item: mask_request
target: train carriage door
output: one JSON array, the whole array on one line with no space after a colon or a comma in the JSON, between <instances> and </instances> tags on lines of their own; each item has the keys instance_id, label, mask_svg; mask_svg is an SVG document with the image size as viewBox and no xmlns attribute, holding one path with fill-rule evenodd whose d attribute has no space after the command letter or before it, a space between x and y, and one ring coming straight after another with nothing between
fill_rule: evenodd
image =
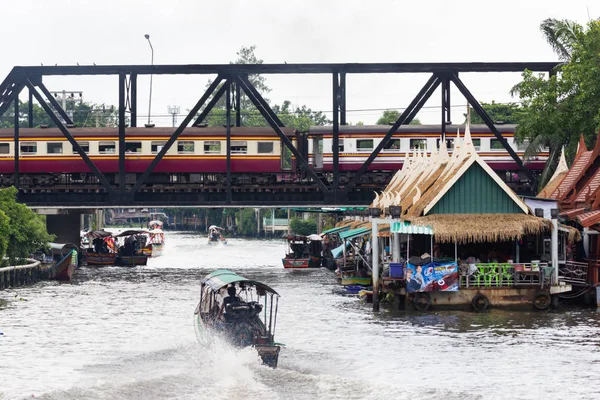
<instances>
[{"instance_id":1,"label":"train carriage door","mask_svg":"<svg viewBox=\"0 0 600 400\"><path fill-rule=\"evenodd\" d=\"M281 141L281 170L284 171L291 171L293 167L292 158L292 153L290 149Z\"/></svg>"},{"instance_id":2,"label":"train carriage door","mask_svg":"<svg viewBox=\"0 0 600 400\"><path fill-rule=\"evenodd\" d=\"M317 169L322 169L323 167L323 138L321 137L315 137L311 140L313 140L312 147L313 145L313 156L314 168Z\"/></svg>"}]
</instances>

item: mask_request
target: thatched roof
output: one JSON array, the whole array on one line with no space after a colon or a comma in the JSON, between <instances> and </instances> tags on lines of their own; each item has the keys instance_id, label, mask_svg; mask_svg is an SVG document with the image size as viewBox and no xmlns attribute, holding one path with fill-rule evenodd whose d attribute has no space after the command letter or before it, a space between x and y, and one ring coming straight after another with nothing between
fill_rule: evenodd
<instances>
[{"instance_id":1,"label":"thatched roof","mask_svg":"<svg viewBox=\"0 0 600 400\"><path fill-rule=\"evenodd\" d=\"M560 228L567 231L568 237L568 241L570 244L573 243L578 242L582 240L582 237L580 231L576 228L566 225L560 224Z\"/></svg>"},{"instance_id":2,"label":"thatched roof","mask_svg":"<svg viewBox=\"0 0 600 400\"><path fill-rule=\"evenodd\" d=\"M524 214L433 214L422 217L410 218L412 224L423 226L429 226L433 229L435 240L441 242L456 242L461 243L484 242L496 242L516 240L527 234L537 235L544 231L551 228L551 222L546 219Z\"/></svg>"}]
</instances>

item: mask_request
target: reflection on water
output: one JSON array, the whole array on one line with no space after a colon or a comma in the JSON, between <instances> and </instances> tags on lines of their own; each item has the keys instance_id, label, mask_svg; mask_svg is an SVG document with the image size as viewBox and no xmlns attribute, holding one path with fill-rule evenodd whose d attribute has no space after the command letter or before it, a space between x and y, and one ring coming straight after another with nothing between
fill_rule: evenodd
<instances>
[{"instance_id":1,"label":"reflection on water","mask_svg":"<svg viewBox=\"0 0 600 400\"><path fill-rule=\"evenodd\" d=\"M79 269L74 284L44 282L32 287L0 292L0 371L0 391L7 398L84 399L199 399L306 399L323 398L346 399L377 399L600 398L600 388L595 383L600 375L600 314L595 310L565 310L557 312L523 312L496 310L486 313L454 312L449 311L420 314L383 311L377 314L355 296L346 296L333 276L328 270L286 271L280 266L285 246L280 241L230 240L226 246L208 246L205 236L168 232L164 256L149 260L148 266L131 268L112 267ZM216 268L230 268L257 280L265 281L281 294L275 340L284 343L277 371L261 365L253 349L234 350L217 339L202 347L195 338L193 312L199 297L199 279Z\"/></svg>"}]
</instances>

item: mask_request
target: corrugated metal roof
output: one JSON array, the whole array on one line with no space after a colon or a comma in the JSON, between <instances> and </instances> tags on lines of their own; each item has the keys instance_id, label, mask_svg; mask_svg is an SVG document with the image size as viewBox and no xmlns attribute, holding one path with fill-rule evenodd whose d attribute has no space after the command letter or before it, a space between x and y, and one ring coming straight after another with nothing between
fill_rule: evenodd
<instances>
[{"instance_id":1,"label":"corrugated metal roof","mask_svg":"<svg viewBox=\"0 0 600 400\"><path fill-rule=\"evenodd\" d=\"M416 234L433 235L433 230L428 226L424 226L412 225L410 222L402 221L400 222L393 222L391 226L391 232L395 233L410 234Z\"/></svg>"},{"instance_id":2,"label":"corrugated metal roof","mask_svg":"<svg viewBox=\"0 0 600 400\"><path fill-rule=\"evenodd\" d=\"M346 231L340 233L340 238L345 239L352 239L352 238L365 235L371 232L371 228L359 228L355 229Z\"/></svg>"},{"instance_id":3,"label":"corrugated metal roof","mask_svg":"<svg viewBox=\"0 0 600 400\"><path fill-rule=\"evenodd\" d=\"M321 235L324 235L339 232L345 231L349 229L351 227L347 226L343 226L341 227L336 227L326 230L321 233Z\"/></svg>"}]
</instances>

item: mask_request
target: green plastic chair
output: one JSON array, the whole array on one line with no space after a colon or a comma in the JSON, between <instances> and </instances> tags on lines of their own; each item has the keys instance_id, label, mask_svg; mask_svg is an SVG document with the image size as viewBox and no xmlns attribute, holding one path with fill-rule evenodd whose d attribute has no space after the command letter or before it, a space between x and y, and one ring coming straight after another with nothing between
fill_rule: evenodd
<instances>
[{"instance_id":1,"label":"green plastic chair","mask_svg":"<svg viewBox=\"0 0 600 400\"><path fill-rule=\"evenodd\" d=\"M501 264L500 264L501 286L513 286L514 284L514 269L511 263L503 263Z\"/></svg>"},{"instance_id":2,"label":"green plastic chair","mask_svg":"<svg viewBox=\"0 0 600 400\"><path fill-rule=\"evenodd\" d=\"M477 270L476 273L470 278L474 279L473 286L483 286L485 281L485 277L487 272L487 264L483 263L476 263Z\"/></svg>"},{"instance_id":3,"label":"green plastic chair","mask_svg":"<svg viewBox=\"0 0 600 400\"><path fill-rule=\"evenodd\" d=\"M487 271L484 277L484 284L486 287L499 286L501 278L500 267L499 263L493 262L487 264Z\"/></svg>"}]
</instances>

